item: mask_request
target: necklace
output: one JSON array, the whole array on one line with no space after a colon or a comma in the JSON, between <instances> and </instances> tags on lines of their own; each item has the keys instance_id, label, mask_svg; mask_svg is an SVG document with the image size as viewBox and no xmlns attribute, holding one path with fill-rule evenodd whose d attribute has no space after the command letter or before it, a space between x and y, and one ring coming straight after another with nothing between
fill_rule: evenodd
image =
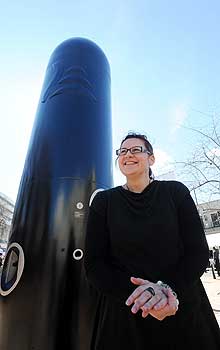
<instances>
[{"instance_id":1,"label":"necklace","mask_svg":"<svg viewBox=\"0 0 220 350\"><path fill-rule=\"evenodd\" d=\"M127 184L127 182L125 185L128 191L133 192L135 191L130 190ZM151 183L153 182L153 179L150 179L149 183L145 188Z\"/></svg>"}]
</instances>

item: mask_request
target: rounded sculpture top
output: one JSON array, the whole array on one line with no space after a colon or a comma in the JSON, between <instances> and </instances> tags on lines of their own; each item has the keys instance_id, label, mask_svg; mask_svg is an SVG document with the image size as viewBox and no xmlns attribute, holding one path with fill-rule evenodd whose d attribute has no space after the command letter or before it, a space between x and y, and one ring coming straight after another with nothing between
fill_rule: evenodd
<instances>
[{"instance_id":1,"label":"rounded sculpture top","mask_svg":"<svg viewBox=\"0 0 220 350\"><path fill-rule=\"evenodd\" d=\"M109 63L103 51L94 43L88 39L78 38L71 38L57 46L51 56L46 72L31 138L28 153L25 164L25 176L32 179L41 179L70 177L75 178L92 178L99 183L110 183L111 154L111 98L110 87L111 83ZM103 177L108 179L103 181Z\"/></svg>"},{"instance_id":2,"label":"rounded sculpture top","mask_svg":"<svg viewBox=\"0 0 220 350\"><path fill-rule=\"evenodd\" d=\"M71 61L75 62L79 61L81 66L90 64L95 63L102 70L103 68L110 78L110 66L108 61L104 53L99 46L92 41L84 38L77 37L75 38L71 38L66 40L57 46L53 52L50 59L48 66L55 62L60 60Z\"/></svg>"}]
</instances>

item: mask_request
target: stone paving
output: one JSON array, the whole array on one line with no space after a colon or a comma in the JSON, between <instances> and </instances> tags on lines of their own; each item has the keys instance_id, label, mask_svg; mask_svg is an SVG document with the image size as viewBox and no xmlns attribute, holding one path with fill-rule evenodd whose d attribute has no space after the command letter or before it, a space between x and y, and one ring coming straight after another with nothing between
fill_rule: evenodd
<instances>
[{"instance_id":1,"label":"stone paving","mask_svg":"<svg viewBox=\"0 0 220 350\"><path fill-rule=\"evenodd\" d=\"M220 327L220 276L217 275L217 273L215 273L216 277L216 279L214 279L212 273L210 269L208 269L208 272L204 273L201 279L205 288L209 299L215 314L217 320Z\"/></svg>"}]
</instances>

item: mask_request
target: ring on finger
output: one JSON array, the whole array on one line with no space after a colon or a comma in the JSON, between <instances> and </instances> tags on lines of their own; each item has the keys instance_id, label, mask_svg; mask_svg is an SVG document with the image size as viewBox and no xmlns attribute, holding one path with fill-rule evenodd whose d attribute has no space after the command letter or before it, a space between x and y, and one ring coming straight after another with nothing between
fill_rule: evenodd
<instances>
[{"instance_id":1,"label":"ring on finger","mask_svg":"<svg viewBox=\"0 0 220 350\"><path fill-rule=\"evenodd\" d=\"M143 291L146 291L147 290L152 296L156 296L154 295L156 294L154 288L149 286L150 287L148 287Z\"/></svg>"}]
</instances>

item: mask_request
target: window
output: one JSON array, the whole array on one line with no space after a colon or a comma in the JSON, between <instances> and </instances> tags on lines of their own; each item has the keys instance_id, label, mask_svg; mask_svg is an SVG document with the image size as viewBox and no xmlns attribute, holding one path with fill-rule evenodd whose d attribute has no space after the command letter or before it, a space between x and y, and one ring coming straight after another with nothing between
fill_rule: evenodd
<instances>
[{"instance_id":1,"label":"window","mask_svg":"<svg viewBox=\"0 0 220 350\"><path fill-rule=\"evenodd\" d=\"M216 213L211 214L211 216L212 222L214 227L216 227L220 226L220 213L219 211Z\"/></svg>"}]
</instances>

